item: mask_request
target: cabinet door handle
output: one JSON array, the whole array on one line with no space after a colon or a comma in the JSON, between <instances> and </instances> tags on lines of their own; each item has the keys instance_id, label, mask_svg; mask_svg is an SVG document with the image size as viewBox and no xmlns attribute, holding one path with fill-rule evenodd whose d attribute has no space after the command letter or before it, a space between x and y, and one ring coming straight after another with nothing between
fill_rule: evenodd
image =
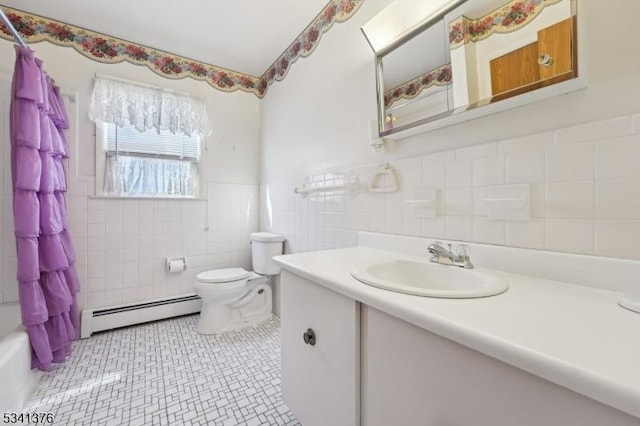
<instances>
[{"instance_id":1,"label":"cabinet door handle","mask_svg":"<svg viewBox=\"0 0 640 426\"><path fill-rule=\"evenodd\" d=\"M304 333L303 334L303 339L305 343L311 345L311 346L315 346L316 342L316 336L314 330L310 328Z\"/></svg>"}]
</instances>

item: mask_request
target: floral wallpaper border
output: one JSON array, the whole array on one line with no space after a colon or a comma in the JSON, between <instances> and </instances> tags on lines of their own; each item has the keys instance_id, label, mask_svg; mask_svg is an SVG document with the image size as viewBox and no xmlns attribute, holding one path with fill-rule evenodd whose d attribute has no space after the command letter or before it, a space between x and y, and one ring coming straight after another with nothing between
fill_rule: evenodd
<instances>
[{"instance_id":1,"label":"floral wallpaper border","mask_svg":"<svg viewBox=\"0 0 640 426\"><path fill-rule=\"evenodd\" d=\"M444 86L452 83L452 73L451 64L446 64L442 66L431 70L403 84L385 92L384 97L384 102L385 108L402 99L411 99L416 97L426 89L433 86Z\"/></svg>"},{"instance_id":2,"label":"floral wallpaper border","mask_svg":"<svg viewBox=\"0 0 640 426\"><path fill-rule=\"evenodd\" d=\"M354 15L365 0L331 0L325 7L303 31L274 62L265 72L261 77L259 90L265 91L275 81L280 81L284 79L292 64L300 58L309 56L315 49L319 43L322 36L325 33L337 22L344 22Z\"/></svg>"},{"instance_id":3,"label":"floral wallpaper border","mask_svg":"<svg viewBox=\"0 0 640 426\"><path fill-rule=\"evenodd\" d=\"M512 0L494 11L482 17L475 19L469 18L463 15L449 23L449 35L450 49L454 49L467 43L480 41L490 36L495 33L508 33L519 29L526 25L541 13L545 7L558 3L565 0Z\"/></svg>"},{"instance_id":4,"label":"floral wallpaper border","mask_svg":"<svg viewBox=\"0 0 640 426\"><path fill-rule=\"evenodd\" d=\"M240 90L254 94L260 98L264 97L269 86L276 80L282 80L294 62L300 57L309 56L318 45L323 34L329 30L335 22L344 22L354 14L365 0L331 0L306 28L261 76L257 77L184 57L86 29L1 5L3 10L25 41L31 43L47 41L60 46L71 47L87 58L104 63L115 63L126 62L137 65L145 66L160 76L172 79L191 78L195 80L204 81L214 88L226 92ZM13 37L4 25L0 22L0 37L13 42Z\"/></svg>"},{"instance_id":5,"label":"floral wallpaper border","mask_svg":"<svg viewBox=\"0 0 640 426\"><path fill-rule=\"evenodd\" d=\"M89 59L104 63L113 63L128 62L132 64L145 66L161 76L172 79L190 78L206 82L216 89L228 92L239 90L255 94L261 98L264 94L258 88L260 82L259 78L169 53L82 28L3 6L4 11L24 40L30 43L47 41L57 45L71 47ZM13 42L13 38L6 27L0 23L0 37Z\"/></svg>"}]
</instances>

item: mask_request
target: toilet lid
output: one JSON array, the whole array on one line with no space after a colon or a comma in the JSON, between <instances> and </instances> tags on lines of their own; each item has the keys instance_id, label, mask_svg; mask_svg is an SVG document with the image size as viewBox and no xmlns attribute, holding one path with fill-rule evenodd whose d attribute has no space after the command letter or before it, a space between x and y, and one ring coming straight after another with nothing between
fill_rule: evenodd
<instances>
[{"instance_id":1,"label":"toilet lid","mask_svg":"<svg viewBox=\"0 0 640 426\"><path fill-rule=\"evenodd\" d=\"M242 268L229 268L223 269L211 270L199 273L196 277L196 281L204 283L222 283L236 281L244 279L249 277L250 273Z\"/></svg>"},{"instance_id":2,"label":"toilet lid","mask_svg":"<svg viewBox=\"0 0 640 426\"><path fill-rule=\"evenodd\" d=\"M285 242L285 237L281 235L267 232L255 232L250 234L250 239L253 241L273 243L274 242Z\"/></svg>"}]
</instances>

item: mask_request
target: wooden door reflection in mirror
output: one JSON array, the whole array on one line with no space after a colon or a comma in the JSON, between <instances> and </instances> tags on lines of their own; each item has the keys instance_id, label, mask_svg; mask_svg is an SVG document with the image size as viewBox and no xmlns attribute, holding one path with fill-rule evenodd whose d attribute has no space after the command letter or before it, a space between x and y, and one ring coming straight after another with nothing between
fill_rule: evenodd
<instances>
[{"instance_id":1,"label":"wooden door reflection in mirror","mask_svg":"<svg viewBox=\"0 0 640 426\"><path fill-rule=\"evenodd\" d=\"M492 95L495 100L502 99L573 78L572 31L572 19L569 18L552 25L537 32L537 41L494 59L490 61Z\"/></svg>"},{"instance_id":2,"label":"wooden door reflection in mirror","mask_svg":"<svg viewBox=\"0 0 640 426\"><path fill-rule=\"evenodd\" d=\"M571 0L500 0L488 1L470 0L444 18L448 21L456 107L464 105L478 105L490 103L564 81L576 77L574 56L575 48L575 11ZM459 81L466 81L466 84L455 84Z\"/></svg>"}]
</instances>

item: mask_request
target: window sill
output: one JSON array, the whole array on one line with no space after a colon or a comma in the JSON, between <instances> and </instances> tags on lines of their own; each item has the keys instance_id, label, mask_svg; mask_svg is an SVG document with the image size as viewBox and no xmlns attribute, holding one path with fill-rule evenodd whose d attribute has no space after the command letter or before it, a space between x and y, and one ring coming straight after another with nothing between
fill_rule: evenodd
<instances>
[{"instance_id":1,"label":"window sill","mask_svg":"<svg viewBox=\"0 0 640 426\"><path fill-rule=\"evenodd\" d=\"M164 200L187 201L207 201L207 199L202 197L189 197L153 196L127 196L95 195L91 195L87 198L91 199L118 200L151 200L149 201L158 200Z\"/></svg>"}]
</instances>

